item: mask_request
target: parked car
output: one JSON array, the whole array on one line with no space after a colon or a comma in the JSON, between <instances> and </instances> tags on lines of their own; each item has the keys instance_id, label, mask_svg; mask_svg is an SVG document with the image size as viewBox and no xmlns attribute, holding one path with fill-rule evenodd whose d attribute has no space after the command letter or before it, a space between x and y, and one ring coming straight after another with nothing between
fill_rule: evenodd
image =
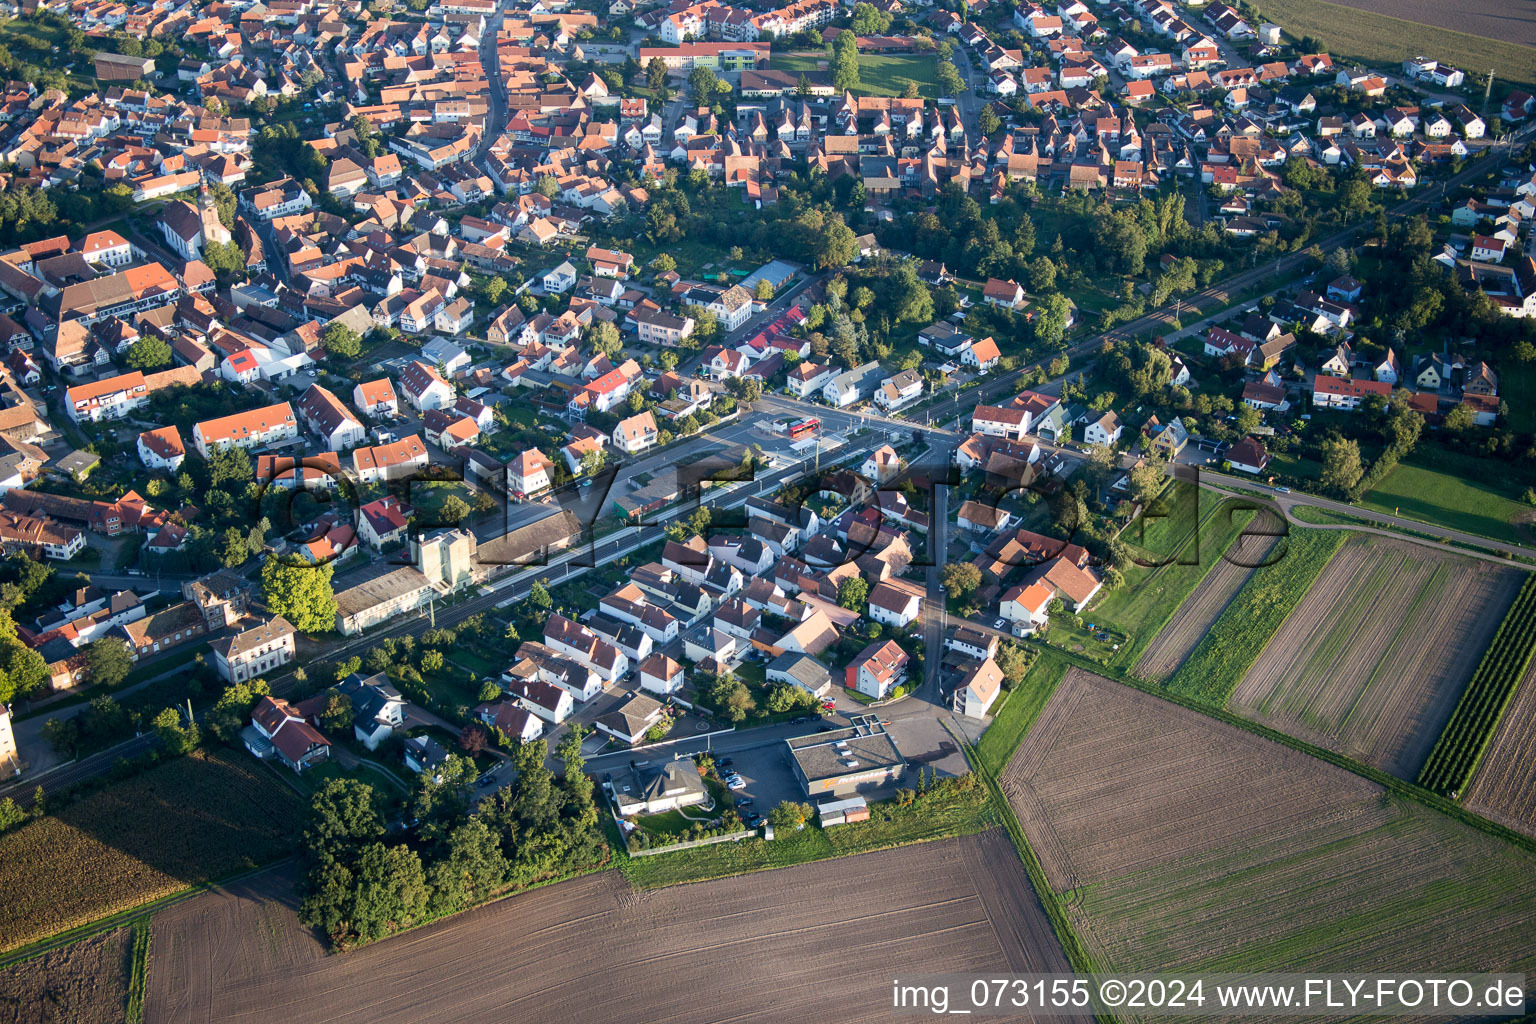
<instances>
[{"instance_id":1,"label":"parked car","mask_svg":"<svg viewBox=\"0 0 1536 1024\"><path fill-rule=\"evenodd\" d=\"M827 732L833 730L833 726L824 724L817 728L816 732L821 733Z\"/></svg>"},{"instance_id":2,"label":"parked car","mask_svg":"<svg viewBox=\"0 0 1536 1024\"><path fill-rule=\"evenodd\" d=\"M746 796L736 798L735 804L738 808L743 807L751 806L754 802L753 798Z\"/></svg>"},{"instance_id":3,"label":"parked car","mask_svg":"<svg viewBox=\"0 0 1536 1024\"><path fill-rule=\"evenodd\" d=\"M718 768L730 768L734 763L733 758L728 757L717 760L716 764Z\"/></svg>"},{"instance_id":4,"label":"parked car","mask_svg":"<svg viewBox=\"0 0 1536 1024\"><path fill-rule=\"evenodd\" d=\"M760 814L752 814L744 819L749 828L759 828L766 822L766 818Z\"/></svg>"},{"instance_id":5,"label":"parked car","mask_svg":"<svg viewBox=\"0 0 1536 1024\"><path fill-rule=\"evenodd\" d=\"M737 777L727 782L727 788L732 791L738 791L746 788L747 784L745 780Z\"/></svg>"}]
</instances>

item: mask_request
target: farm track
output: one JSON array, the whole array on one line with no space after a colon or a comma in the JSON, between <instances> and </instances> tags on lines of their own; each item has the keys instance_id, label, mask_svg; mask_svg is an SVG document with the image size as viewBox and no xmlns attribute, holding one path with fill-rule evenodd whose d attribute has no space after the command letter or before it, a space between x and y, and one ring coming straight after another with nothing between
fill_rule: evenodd
<instances>
[{"instance_id":1,"label":"farm track","mask_svg":"<svg viewBox=\"0 0 1536 1024\"><path fill-rule=\"evenodd\" d=\"M295 918L292 895L296 873L274 871L228 891L213 892L156 916L146 1019L150 1024L203 1024L270 1017L292 1024L386 1023L430 1020L520 1022L599 1020L613 1024L818 1019L855 1023L890 1019L891 979L912 972L1065 972L1069 967L1006 832L993 832L757 874L638 893L614 870L528 892L348 954L329 957Z\"/></svg>"},{"instance_id":2,"label":"farm track","mask_svg":"<svg viewBox=\"0 0 1536 1024\"><path fill-rule=\"evenodd\" d=\"M1524 579L1520 572L1478 565L1456 556L1377 536L1356 536L1337 553L1252 666L1231 697L1230 707L1271 727L1344 754L1405 779L1415 779Z\"/></svg>"},{"instance_id":3,"label":"farm track","mask_svg":"<svg viewBox=\"0 0 1536 1024\"><path fill-rule=\"evenodd\" d=\"M1274 537L1241 535L1234 544L1231 556L1238 564L1224 557L1205 577L1192 595L1183 602L1172 618L1150 643L1135 667L1136 674L1147 680L1163 681L1174 674L1252 574L1256 565L1271 552L1278 540Z\"/></svg>"},{"instance_id":4,"label":"farm track","mask_svg":"<svg viewBox=\"0 0 1536 1024\"><path fill-rule=\"evenodd\" d=\"M1505 710L1498 727L1462 801L1465 806L1493 820L1529 835L1536 836L1536 660L1524 673L1514 698Z\"/></svg>"},{"instance_id":5,"label":"farm track","mask_svg":"<svg viewBox=\"0 0 1536 1024\"><path fill-rule=\"evenodd\" d=\"M1496 962L1520 970L1536 970L1536 856L1415 803L1396 798L1364 778L1271 741L1075 668L1066 675L1001 780L1054 891L1074 890L1064 902L1074 930L1095 962L1112 971L1223 970L1393 970L1411 962L1416 970L1449 970Z\"/></svg>"}]
</instances>

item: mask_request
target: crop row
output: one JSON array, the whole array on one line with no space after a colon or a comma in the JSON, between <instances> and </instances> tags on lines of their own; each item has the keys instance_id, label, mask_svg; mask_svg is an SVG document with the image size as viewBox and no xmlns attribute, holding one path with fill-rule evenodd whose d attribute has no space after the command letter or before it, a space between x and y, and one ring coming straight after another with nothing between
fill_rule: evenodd
<instances>
[{"instance_id":1,"label":"crop row","mask_svg":"<svg viewBox=\"0 0 1536 1024\"><path fill-rule=\"evenodd\" d=\"M1464 789L1483 755L1536 650L1536 575L1527 580L1488 648L1420 774L1418 782L1429 789L1456 796Z\"/></svg>"},{"instance_id":2,"label":"crop row","mask_svg":"<svg viewBox=\"0 0 1536 1024\"><path fill-rule=\"evenodd\" d=\"M1306 594L1348 535L1345 531L1308 531L1291 534L1286 538L1284 556L1275 563L1255 570L1166 686L1170 691L1218 707L1223 705L1285 619Z\"/></svg>"}]
</instances>

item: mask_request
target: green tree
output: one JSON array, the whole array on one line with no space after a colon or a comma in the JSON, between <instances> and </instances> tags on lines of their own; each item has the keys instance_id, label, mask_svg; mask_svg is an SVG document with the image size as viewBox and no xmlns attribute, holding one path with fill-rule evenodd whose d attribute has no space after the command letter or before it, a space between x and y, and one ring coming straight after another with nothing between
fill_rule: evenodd
<instances>
[{"instance_id":1,"label":"green tree","mask_svg":"<svg viewBox=\"0 0 1536 1024\"><path fill-rule=\"evenodd\" d=\"M981 586L981 574L979 568L972 562L952 562L945 565L941 572L941 582L947 594L956 601L963 601L969 597Z\"/></svg>"},{"instance_id":2,"label":"green tree","mask_svg":"<svg viewBox=\"0 0 1536 1024\"><path fill-rule=\"evenodd\" d=\"M990 136L997 132L1002 126L1001 121L990 104L983 106L978 116L978 128L983 135Z\"/></svg>"},{"instance_id":3,"label":"green tree","mask_svg":"<svg viewBox=\"0 0 1536 1024\"><path fill-rule=\"evenodd\" d=\"M1470 405L1459 403L1445 415L1444 424L1447 430L1455 434L1466 434L1476 427L1476 417Z\"/></svg>"},{"instance_id":4,"label":"green tree","mask_svg":"<svg viewBox=\"0 0 1536 1024\"><path fill-rule=\"evenodd\" d=\"M651 58L646 67L647 80L648 86L652 92L659 94L667 88L668 70L665 60L659 56Z\"/></svg>"},{"instance_id":5,"label":"green tree","mask_svg":"<svg viewBox=\"0 0 1536 1024\"><path fill-rule=\"evenodd\" d=\"M374 791L370 785L352 779L330 779L311 797L309 821L302 838L303 851L310 862L317 865L333 863L350 867L356 860L360 847L384 835L385 828L374 802Z\"/></svg>"},{"instance_id":6,"label":"green tree","mask_svg":"<svg viewBox=\"0 0 1536 1024\"><path fill-rule=\"evenodd\" d=\"M1360 479L1363 473L1359 445L1357 441L1331 436L1321 443L1322 467L1319 482L1324 489L1337 494L1348 494Z\"/></svg>"},{"instance_id":7,"label":"green tree","mask_svg":"<svg viewBox=\"0 0 1536 1024\"><path fill-rule=\"evenodd\" d=\"M965 83L953 62L949 60L943 60L937 65L936 76L944 95L952 97L958 96L965 91Z\"/></svg>"},{"instance_id":8,"label":"green tree","mask_svg":"<svg viewBox=\"0 0 1536 1024\"><path fill-rule=\"evenodd\" d=\"M25 696L43 684L50 677L47 664L39 653L21 641L17 634L14 620L9 612L0 612L0 703L9 703L15 696Z\"/></svg>"},{"instance_id":9,"label":"green tree","mask_svg":"<svg viewBox=\"0 0 1536 1024\"><path fill-rule=\"evenodd\" d=\"M212 241L204 243L201 260L211 271L221 277L231 277L244 271L247 264L246 253L234 242L221 242Z\"/></svg>"},{"instance_id":10,"label":"green tree","mask_svg":"<svg viewBox=\"0 0 1536 1024\"><path fill-rule=\"evenodd\" d=\"M472 510L466 502L456 495L450 495L443 502L434 518L436 522L446 525L455 526L471 515Z\"/></svg>"},{"instance_id":11,"label":"green tree","mask_svg":"<svg viewBox=\"0 0 1536 1024\"><path fill-rule=\"evenodd\" d=\"M142 336L128 348L125 358L127 365L132 369L142 371L153 371L170 365L172 361L172 353L169 344L151 333Z\"/></svg>"},{"instance_id":12,"label":"green tree","mask_svg":"<svg viewBox=\"0 0 1536 1024\"><path fill-rule=\"evenodd\" d=\"M1041 255L1030 263L1028 273L1031 290L1038 294L1053 291L1056 285L1057 267L1048 256Z\"/></svg>"},{"instance_id":13,"label":"green tree","mask_svg":"<svg viewBox=\"0 0 1536 1024\"><path fill-rule=\"evenodd\" d=\"M227 483L243 490L254 478L253 466L248 452L243 448L233 445L222 445L211 449L207 462L210 489L218 489Z\"/></svg>"},{"instance_id":14,"label":"green tree","mask_svg":"<svg viewBox=\"0 0 1536 1024\"><path fill-rule=\"evenodd\" d=\"M1010 642L1000 645L996 658L996 662L1010 688L1017 685L1024 678L1029 666L1029 658L1024 648L1017 644Z\"/></svg>"},{"instance_id":15,"label":"green tree","mask_svg":"<svg viewBox=\"0 0 1536 1024\"><path fill-rule=\"evenodd\" d=\"M493 306L499 305L508 287L506 281L499 276L491 276L485 283L481 292L486 302Z\"/></svg>"},{"instance_id":16,"label":"green tree","mask_svg":"<svg viewBox=\"0 0 1536 1024\"><path fill-rule=\"evenodd\" d=\"M471 817L452 831L448 838L446 855L434 863L428 872L431 895L431 908L436 915L452 913L484 901L505 882L510 867L501 848L500 839L482 818Z\"/></svg>"},{"instance_id":17,"label":"green tree","mask_svg":"<svg viewBox=\"0 0 1536 1024\"><path fill-rule=\"evenodd\" d=\"M341 358L350 359L356 358L361 352L362 339L359 333L342 323L333 321L327 325L322 333L321 340L328 353Z\"/></svg>"},{"instance_id":18,"label":"green tree","mask_svg":"<svg viewBox=\"0 0 1536 1024\"><path fill-rule=\"evenodd\" d=\"M274 556L267 559L262 568L263 593L269 612L282 616L298 630L307 633L328 631L334 627L337 609L332 588L334 568L330 563L318 566L289 564Z\"/></svg>"},{"instance_id":19,"label":"green tree","mask_svg":"<svg viewBox=\"0 0 1536 1024\"><path fill-rule=\"evenodd\" d=\"M546 174L539 177L536 182L535 191L543 197L552 199L561 192L558 180L554 176Z\"/></svg>"},{"instance_id":20,"label":"green tree","mask_svg":"<svg viewBox=\"0 0 1536 1024\"><path fill-rule=\"evenodd\" d=\"M322 729L331 734L341 734L352 728L354 722L355 710L351 700L334 687L327 690L317 719Z\"/></svg>"},{"instance_id":21,"label":"green tree","mask_svg":"<svg viewBox=\"0 0 1536 1024\"><path fill-rule=\"evenodd\" d=\"M0 801L0 835L30 820L28 814L18 806L12 798L7 797Z\"/></svg>"},{"instance_id":22,"label":"green tree","mask_svg":"<svg viewBox=\"0 0 1536 1024\"><path fill-rule=\"evenodd\" d=\"M364 848L353 871L353 885L346 905L352 934L362 941L373 941L414 925L427 912L429 891L419 855L406 845L386 846L380 843L374 843Z\"/></svg>"},{"instance_id":23,"label":"green tree","mask_svg":"<svg viewBox=\"0 0 1536 1024\"><path fill-rule=\"evenodd\" d=\"M129 673L132 664L129 650L126 642L114 637L103 637L87 644L84 651L84 662L88 678L92 683L111 688L121 683Z\"/></svg>"},{"instance_id":24,"label":"green tree","mask_svg":"<svg viewBox=\"0 0 1536 1024\"><path fill-rule=\"evenodd\" d=\"M758 280L754 290L754 297L761 302L769 302L773 297L774 290L772 283L765 278Z\"/></svg>"},{"instance_id":25,"label":"green tree","mask_svg":"<svg viewBox=\"0 0 1536 1024\"><path fill-rule=\"evenodd\" d=\"M837 593L837 601L840 606L846 609L857 611L863 608L868 599L869 587L868 583L860 576L850 576L842 581L839 585Z\"/></svg>"},{"instance_id":26,"label":"green tree","mask_svg":"<svg viewBox=\"0 0 1536 1024\"><path fill-rule=\"evenodd\" d=\"M195 748L199 740L199 728L195 721L183 724L181 714L176 708L166 708L156 715L152 721L156 735L165 751L172 756L185 755Z\"/></svg>"},{"instance_id":27,"label":"green tree","mask_svg":"<svg viewBox=\"0 0 1536 1024\"><path fill-rule=\"evenodd\" d=\"M235 743L255 704L260 698L270 694L270 688L264 680L258 680L236 683L226 688L204 718L210 731L220 740L227 743Z\"/></svg>"},{"instance_id":28,"label":"green tree","mask_svg":"<svg viewBox=\"0 0 1536 1024\"><path fill-rule=\"evenodd\" d=\"M849 32L839 33L833 44L831 62L834 88L840 92L855 90L860 87L860 72L855 34Z\"/></svg>"},{"instance_id":29,"label":"green tree","mask_svg":"<svg viewBox=\"0 0 1536 1024\"><path fill-rule=\"evenodd\" d=\"M785 800L770 811L767 817L775 832L786 831L796 831L803 828L814 817L814 809L807 803Z\"/></svg>"},{"instance_id":30,"label":"green tree","mask_svg":"<svg viewBox=\"0 0 1536 1024\"><path fill-rule=\"evenodd\" d=\"M693 68L688 77L688 84L694 104L700 107L707 107L713 104L717 96L729 86L723 84L712 69L702 64Z\"/></svg>"},{"instance_id":31,"label":"green tree","mask_svg":"<svg viewBox=\"0 0 1536 1024\"><path fill-rule=\"evenodd\" d=\"M608 321L595 319L588 330L589 340L596 350L606 356L611 360L617 360L622 353L622 341L617 328Z\"/></svg>"}]
</instances>

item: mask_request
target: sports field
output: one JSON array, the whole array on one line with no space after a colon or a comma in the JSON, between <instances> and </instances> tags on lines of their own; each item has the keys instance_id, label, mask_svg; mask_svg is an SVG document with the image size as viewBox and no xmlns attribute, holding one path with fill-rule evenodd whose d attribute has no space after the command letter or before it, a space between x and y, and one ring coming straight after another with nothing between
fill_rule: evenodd
<instances>
[{"instance_id":1,"label":"sports field","mask_svg":"<svg viewBox=\"0 0 1536 1024\"><path fill-rule=\"evenodd\" d=\"M933 100L943 95L934 72L939 60L937 54L899 54L895 55L861 54L859 58L860 84L859 93L882 96L901 96L908 78L917 83L921 97ZM796 74L807 72L827 72L829 60L825 55L774 53L770 62L770 68Z\"/></svg>"}]
</instances>

